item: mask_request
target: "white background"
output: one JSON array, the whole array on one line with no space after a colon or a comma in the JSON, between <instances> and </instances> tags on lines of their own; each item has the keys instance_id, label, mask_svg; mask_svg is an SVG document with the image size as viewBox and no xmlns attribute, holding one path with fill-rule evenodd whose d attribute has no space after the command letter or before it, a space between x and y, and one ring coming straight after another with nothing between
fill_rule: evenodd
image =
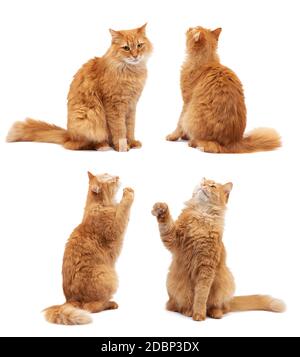
<instances>
[{"instance_id":1,"label":"white background","mask_svg":"<svg viewBox=\"0 0 300 357\"><path fill-rule=\"evenodd\" d=\"M183 1L99 0L65 1L12 0L0 2L0 99L1 170L0 181L0 243L1 305L0 335L27 336L266 336L299 335L299 194L299 174L295 171L299 165L299 13L297 0L271 1L217 1L187 0ZM7 144L4 137L13 122L29 116L66 126L66 97L72 76L84 62L105 52L110 43L108 28L125 29L139 26L148 21L148 35L156 48L149 62L149 78L138 107L136 137L143 142L143 148L129 153L70 152L57 145L26 143ZM289 310L283 315L261 312L238 313L229 315L220 321L209 320L199 323L163 309L167 298L165 283L170 257L160 241L156 221L150 214L153 203L164 200L169 203L174 216L178 215L183 205L202 176L222 182L233 181L234 188L230 199L224 238L228 253L228 263L235 276L238 294L266 293L284 299ZM188 148L185 143L168 143L163 137L175 128L182 105L179 86L179 70L184 57L185 31L189 26L223 27L219 49L222 62L235 70L244 84L248 111L248 130L260 126L274 127L283 135L284 147L276 152L242 155L210 155ZM122 253L117 265L120 283L115 299L120 305L119 310L93 315L93 325L71 327L51 325L44 320L41 310L51 305L65 302L61 286L61 265L65 242L73 229L81 220L87 189L87 170L97 173L107 172L121 176L123 185L135 188L136 197Z\"/></svg>"}]
</instances>

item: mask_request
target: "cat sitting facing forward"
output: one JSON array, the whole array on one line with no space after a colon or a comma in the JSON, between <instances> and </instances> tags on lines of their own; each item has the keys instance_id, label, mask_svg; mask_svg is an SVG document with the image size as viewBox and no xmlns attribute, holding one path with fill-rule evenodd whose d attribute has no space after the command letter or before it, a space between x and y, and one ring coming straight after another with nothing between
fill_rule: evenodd
<instances>
[{"instance_id":1,"label":"cat sitting facing forward","mask_svg":"<svg viewBox=\"0 0 300 357\"><path fill-rule=\"evenodd\" d=\"M145 33L146 24L138 29L119 31L110 30L112 38L111 46L103 57L95 58L86 63L75 75L70 87L68 98L68 117L67 130L44 122L28 119L24 122L16 122L9 132L7 138L8 142L29 141L55 143L63 145L66 149L77 150L95 150L104 151L112 147L117 151L127 151L131 148L141 148L141 143L135 139L135 120L136 106L143 89L147 75L146 62L152 51L152 46Z\"/></svg>"},{"instance_id":2,"label":"cat sitting facing forward","mask_svg":"<svg viewBox=\"0 0 300 357\"><path fill-rule=\"evenodd\" d=\"M251 296L234 297L235 288L234 279L226 264L226 253L222 238L226 206L232 187L231 182L224 185L206 179L194 190L193 197L186 203L186 207L175 223L172 218L166 203L156 203L153 208L152 214L157 217L161 238L165 246L174 254L167 281L169 300L166 306L168 310L178 312L199 321L205 320L207 316L217 319L221 319L225 313L236 311L261 310L283 312L285 308L284 303L271 297L259 295Z\"/></svg>"},{"instance_id":3,"label":"cat sitting facing forward","mask_svg":"<svg viewBox=\"0 0 300 357\"><path fill-rule=\"evenodd\" d=\"M95 313L111 309L118 309L118 304L110 300L117 289L118 280L115 268L116 261L120 253L125 232L129 219L130 209L135 195L131 188L124 188L123 197L119 204L114 200L119 187L119 178L106 174L95 176L89 173L89 189L82 223L73 231L66 245L64 254L62 271L63 277L63 289L66 300L65 304L50 307L45 310L45 319L52 323L70 325L91 323L91 319L87 312Z\"/></svg>"}]
</instances>

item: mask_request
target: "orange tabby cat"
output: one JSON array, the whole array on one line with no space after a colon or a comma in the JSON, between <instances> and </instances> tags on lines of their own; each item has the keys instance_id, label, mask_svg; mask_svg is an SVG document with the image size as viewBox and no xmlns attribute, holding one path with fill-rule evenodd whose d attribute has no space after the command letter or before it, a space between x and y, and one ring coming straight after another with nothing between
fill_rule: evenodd
<instances>
[{"instance_id":1,"label":"orange tabby cat","mask_svg":"<svg viewBox=\"0 0 300 357\"><path fill-rule=\"evenodd\" d=\"M132 30L117 31L111 30L112 40L111 46L103 57L93 59L88 62L77 72L71 84L68 96L68 116L67 131L55 125L51 125L44 122L28 119L24 122L16 122L11 129L7 137L7 142L24 141L32 141L62 144L65 148L73 150L95 149L100 151L107 150L111 146L118 151L126 151L132 148L141 148L141 143L134 138L136 106L144 86L147 74L146 63L152 51L152 46L145 33L146 24L140 28Z\"/></svg>"},{"instance_id":2,"label":"orange tabby cat","mask_svg":"<svg viewBox=\"0 0 300 357\"><path fill-rule=\"evenodd\" d=\"M235 287L233 276L226 265L226 252L222 240L224 224L224 217L226 206L232 187L232 182L222 185L206 179L194 190L193 197L186 203L186 207L182 212L177 221L174 223L166 203L156 203L153 208L152 214L157 217L161 238L164 244L173 254L173 259L168 277L167 284L169 299L167 306L168 310L178 312L188 316L192 316L194 320L199 321L205 320L207 316L218 319L222 318L223 314L234 311L261 310L283 312L285 308L283 302L268 296L250 296L234 297Z\"/></svg>"},{"instance_id":3,"label":"orange tabby cat","mask_svg":"<svg viewBox=\"0 0 300 357\"><path fill-rule=\"evenodd\" d=\"M246 124L246 110L242 85L240 81L234 72L221 64L217 52L218 39L221 32L220 28L213 31L200 27L187 30L187 58L182 68L181 75L181 87L184 105L176 130L171 134L167 136L167 140L174 141L180 139L189 140L189 146L213 153L246 153L273 150L281 146L280 138L275 130L266 128L256 129L244 136Z\"/></svg>"},{"instance_id":4,"label":"orange tabby cat","mask_svg":"<svg viewBox=\"0 0 300 357\"><path fill-rule=\"evenodd\" d=\"M119 178L106 174L95 176L89 173L89 189L82 223L72 233L66 245L63 261L62 273L63 277L63 288L66 299L65 304L50 307L45 310L45 317L49 322L68 325L85 324L92 322L87 312L95 313L111 309L117 309L118 305L111 299L117 288L118 280L114 265L120 253L125 232L128 223L130 210L135 195L131 188L124 188L122 201L118 205L114 199L119 186Z\"/></svg>"}]
</instances>

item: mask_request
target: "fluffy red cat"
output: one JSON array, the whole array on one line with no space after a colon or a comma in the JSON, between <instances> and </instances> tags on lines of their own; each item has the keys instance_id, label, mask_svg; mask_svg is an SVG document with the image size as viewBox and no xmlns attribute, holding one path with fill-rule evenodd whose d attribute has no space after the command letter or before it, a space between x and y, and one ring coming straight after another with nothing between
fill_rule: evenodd
<instances>
[{"instance_id":1,"label":"fluffy red cat","mask_svg":"<svg viewBox=\"0 0 300 357\"><path fill-rule=\"evenodd\" d=\"M221 32L220 28L213 31L200 27L188 29L186 38L187 57L181 72L181 90L184 103L181 115L176 130L171 134L167 136L167 140L174 141L180 139L189 140L189 146L211 153L246 153L273 150L281 146L281 139L275 130L267 128L260 128L244 135L246 124L246 109L242 84L234 72L221 64L217 52L218 39Z\"/></svg>"},{"instance_id":2,"label":"fluffy red cat","mask_svg":"<svg viewBox=\"0 0 300 357\"><path fill-rule=\"evenodd\" d=\"M207 316L217 319L221 319L225 313L236 311L261 310L283 312L285 307L283 302L268 296L259 295L234 297L235 288L234 279L226 264L226 252L222 240L224 225L224 217L227 203L232 187L232 182L224 185L205 179L195 189L192 197L175 223L172 218L167 203L156 203L153 208L152 214L157 217L161 239L167 249L171 251L173 258L167 281L167 286L169 297L167 304L167 310L178 312L199 321L205 320Z\"/></svg>"},{"instance_id":3,"label":"fluffy red cat","mask_svg":"<svg viewBox=\"0 0 300 357\"><path fill-rule=\"evenodd\" d=\"M129 219L130 209L135 195L131 188L124 188L123 197L119 205L114 199L119 186L119 178L106 174L95 176L89 172L89 189L82 222L72 233L66 245L64 254L62 271L63 279L63 289L66 300L65 304L50 307L45 310L45 319L52 323L70 325L91 323L91 319L87 312L94 313L118 308L118 304L110 299L117 290L118 280L115 268L116 261L120 253L124 236Z\"/></svg>"},{"instance_id":4,"label":"fluffy red cat","mask_svg":"<svg viewBox=\"0 0 300 357\"><path fill-rule=\"evenodd\" d=\"M141 148L141 142L135 139L135 122L136 106L143 89L147 75L146 62L152 51L152 46L145 33L146 24L138 29L118 31L110 30L112 37L111 46L103 57L91 59L77 72L71 84L68 96L68 116L67 131L55 125L51 125L44 122L28 119L24 122L16 122L11 129L7 137L7 142L24 141L30 141L54 143L63 145L66 149L77 150L98 150L103 151L112 147L118 151L127 151L131 148Z\"/></svg>"}]
</instances>

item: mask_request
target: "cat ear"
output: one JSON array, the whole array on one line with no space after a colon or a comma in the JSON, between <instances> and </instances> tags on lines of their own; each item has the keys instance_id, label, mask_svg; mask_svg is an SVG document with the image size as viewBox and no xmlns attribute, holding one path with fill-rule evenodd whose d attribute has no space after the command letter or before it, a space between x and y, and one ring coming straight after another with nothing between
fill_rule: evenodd
<instances>
[{"instance_id":1,"label":"cat ear","mask_svg":"<svg viewBox=\"0 0 300 357\"><path fill-rule=\"evenodd\" d=\"M194 31L193 38L195 42L199 42L199 41L202 37L203 36L201 32L202 31L196 31L195 33Z\"/></svg>"},{"instance_id":2,"label":"cat ear","mask_svg":"<svg viewBox=\"0 0 300 357\"><path fill-rule=\"evenodd\" d=\"M114 40L120 37L121 35L120 31L116 31L112 29L109 29L109 31L112 37L112 40Z\"/></svg>"},{"instance_id":3,"label":"cat ear","mask_svg":"<svg viewBox=\"0 0 300 357\"><path fill-rule=\"evenodd\" d=\"M97 194L99 194L100 190L100 187L96 185L92 185L91 187L91 191Z\"/></svg>"},{"instance_id":4,"label":"cat ear","mask_svg":"<svg viewBox=\"0 0 300 357\"><path fill-rule=\"evenodd\" d=\"M138 32L144 34L145 36L147 24L146 22L145 24L137 29Z\"/></svg>"},{"instance_id":5,"label":"cat ear","mask_svg":"<svg viewBox=\"0 0 300 357\"><path fill-rule=\"evenodd\" d=\"M225 195L226 199L226 203L228 202L229 196L231 191L233 187L233 185L230 181L228 184L227 182L224 186L223 184L223 188Z\"/></svg>"},{"instance_id":6,"label":"cat ear","mask_svg":"<svg viewBox=\"0 0 300 357\"><path fill-rule=\"evenodd\" d=\"M210 32L214 35L216 39L217 40L218 40L222 30L222 28L218 28Z\"/></svg>"},{"instance_id":7,"label":"cat ear","mask_svg":"<svg viewBox=\"0 0 300 357\"><path fill-rule=\"evenodd\" d=\"M91 180L95 177L92 173L88 171L88 176L90 181Z\"/></svg>"}]
</instances>

